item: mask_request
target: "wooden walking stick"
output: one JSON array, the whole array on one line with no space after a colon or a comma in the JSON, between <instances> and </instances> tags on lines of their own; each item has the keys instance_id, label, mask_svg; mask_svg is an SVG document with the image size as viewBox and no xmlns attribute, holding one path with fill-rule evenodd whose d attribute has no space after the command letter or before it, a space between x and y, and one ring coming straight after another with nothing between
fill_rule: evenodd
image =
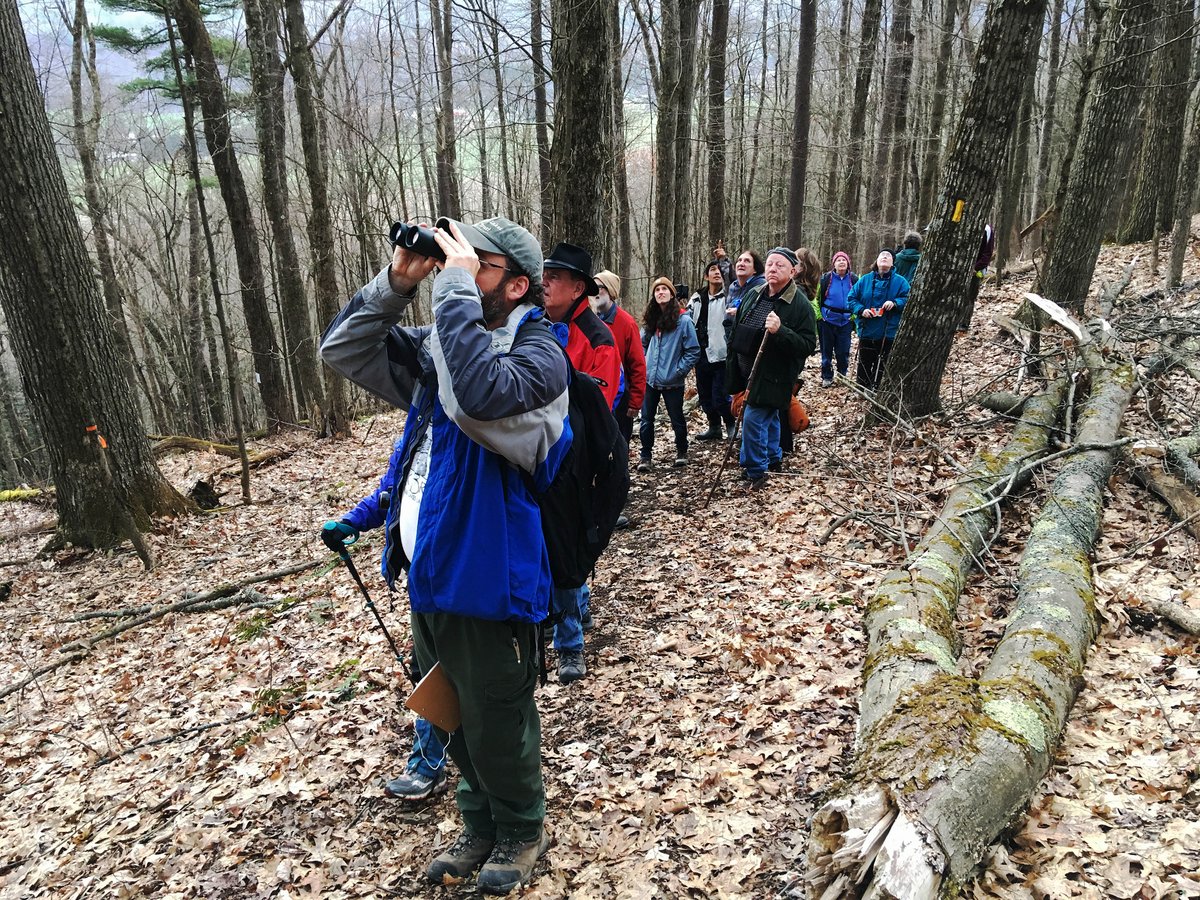
<instances>
[{"instance_id":1,"label":"wooden walking stick","mask_svg":"<svg viewBox=\"0 0 1200 900\"><path fill-rule=\"evenodd\" d=\"M707 508L711 501L725 469L736 442L741 438L742 423L751 388L754 384L761 360L771 332L764 329L763 337L753 362L746 386L746 402L743 403L735 421L735 428L730 438L721 466L711 487L706 500L702 508Z\"/></svg>"}]
</instances>

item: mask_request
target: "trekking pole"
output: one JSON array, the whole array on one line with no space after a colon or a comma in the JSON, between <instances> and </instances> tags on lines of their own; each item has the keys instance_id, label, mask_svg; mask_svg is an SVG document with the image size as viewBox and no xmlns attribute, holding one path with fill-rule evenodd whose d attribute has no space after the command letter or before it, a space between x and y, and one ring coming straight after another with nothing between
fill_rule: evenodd
<instances>
[{"instance_id":1,"label":"trekking pole","mask_svg":"<svg viewBox=\"0 0 1200 900\"><path fill-rule=\"evenodd\" d=\"M326 546L340 557L358 587L364 598L366 608L370 610L384 635L393 653L403 668L407 671L407 666L383 620L368 592L352 560L348 548L348 543L354 543L357 537L347 543L334 533L322 531L322 539Z\"/></svg>"},{"instance_id":2,"label":"trekking pole","mask_svg":"<svg viewBox=\"0 0 1200 900\"><path fill-rule=\"evenodd\" d=\"M720 468L715 478L702 508L707 508L711 502L736 443L742 436L742 422L751 389L754 383L766 345L771 333L764 329L763 337L753 362L746 386L746 399L743 403L736 419L736 429L730 439Z\"/></svg>"}]
</instances>

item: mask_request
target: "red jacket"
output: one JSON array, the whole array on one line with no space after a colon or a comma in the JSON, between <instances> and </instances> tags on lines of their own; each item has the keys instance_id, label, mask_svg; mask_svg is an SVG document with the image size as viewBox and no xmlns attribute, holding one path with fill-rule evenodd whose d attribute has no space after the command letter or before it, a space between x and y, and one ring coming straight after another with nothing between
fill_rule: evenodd
<instances>
[{"instance_id":1,"label":"red jacket","mask_svg":"<svg viewBox=\"0 0 1200 900\"><path fill-rule=\"evenodd\" d=\"M640 338L640 330L633 316L614 302L606 315L600 317L607 324L612 334L623 365L626 395L629 397L628 408L636 410L641 408L644 397L646 382L646 366L644 350Z\"/></svg>"},{"instance_id":2,"label":"red jacket","mask_svg":"<svg viewBox=\"0 0 1200 900\"><path fill-rule=\"evenodd\" d=\"M621 359L611 331L592 310L585 296L579 304L570 322L567 353L572 365L578 370L588 374L599 381L601 390L610 408L614 406L620 385Z\"/></svg>"}]
</instances>

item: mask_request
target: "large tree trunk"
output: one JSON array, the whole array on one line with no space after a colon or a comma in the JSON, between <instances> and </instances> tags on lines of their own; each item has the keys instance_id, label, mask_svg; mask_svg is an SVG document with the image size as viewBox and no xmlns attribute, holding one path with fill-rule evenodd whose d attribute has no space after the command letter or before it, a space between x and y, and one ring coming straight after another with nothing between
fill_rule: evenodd
<instances>
[{"instance_id":1,"label":"large tree trunk","mask_svg":"<svg viewBox=\"0 0 1200 900\"><path fill-rule=\"evenodd\" d=\"M794 101L789 186L787 209L786 244L795 249L801 245L805 202L811 120L810 114L814 50L816 46L817 13L815 0L801 0L799 39L796 57L797 66Z\"/></svg>"},{"instance_id":2,"label":"large tree trunk","mask_svg":"<svg viewBox=\"0 0 1200 900\"><path fill-rule=\"evenodd\" d=\"M141 541L136 529L148 528L152 516L183 512L190 504L159 474L117 355L112 323L105 310L61 170L16 3L0 4L0 158L0 297L27 398L46 445L57 496L59 540L95 547L113 546L126 538ZM109 451L97 450L93 428L107 440Z\"/></svg>"},{"instance_id":3,"label":"large tree trunk","mask_svg":"<svg viewBox=\"0 0 1200 900\"><path fill-rule=\"evenodd\" d=\"M1046 0L1003 0L989 6L974 68L974 75L946 167L945 184L883 380L879 399L885 407L918 416L938 409L941 380L955 331L968 305L967 288L985 224L989 221L997 189L1007 166L1009 146L1029 70L1035 64Z\"/></svg>"},{"instance_id":4,"label":"large tree trunk","mask_svg":"<svg viewBox=\"0 0 1200 900\"><path fill-rule=\"evenodd\" d=\"M185 326L192 378L192 382L187 388L194 434L203 436L215 434L221 416L213 404L220 399L220 388L214 377L206 356L203 323L204 314L201 300L203 292L203 241L199 226L199 212L194 184L189 184L187 191L188 221L188 260L185 291L186 301Z\"/></svg>"},{"instance_id":5,"label":"large tree trunk","mask_svg":"<svg viewBox=\"0 0 1200 900\"><path fill-rule=\"evenodd\" d=\"M229 113L223 82L197 0L176 0L173 9L181 37L193 62L196 82L195 89L203 111L205 139L210 152L229 220L229 227L237 261L243 309L252 349L259 390L271 428L289 418L290 410L280 364L281 355L267 305L257 230L245 184L235 152Z\"/></svg>"},{"instance_id":6,"label":"large tree trunk","mask_svg":"<svg viewBox=\"0 0 1200 900\"><path fill-rule=\"evenodd\" d=\"M679 16L679 79L674 106L674 137L675 141L673 203L670 210L674 218L672 229L674 250L673 267L664 271L686 273L695 266L689 248L689 229L691 222L690 186L692 109L696 85L696 45L700 0L677 0Z\"/></svg>"},{"instance_id":7,"label":"large tree trunk","mask_svg":"<svg viewBox=\"0 0 1200 900\"><path fill-rule=\"evenodd\" d=\"M1138 90L1145 80L1147 66L1146 37L1155 13L1154 0L1118 0L1108 15L1107 48L1093 83L1092 98L1088 101L1086 119L1069 177L1069 182L1056 230L1053 247L1039 282L1038 292L1081 317L1093 274L1105 223L1104 213L1118 176L1119 152L1133 126Z\"/></svg>"},{"instance_id":8,"label":"large tree trunk","mask_svg":"<svg viewBox=\"0 0 1200 900\"><path fill-rule=\"evenodd\" d=\"M881 246L894 246L894 236L892 232L895 223L884 217L887 198L892 183L899 191L904 175L898 161L903 157L896 144L904 137L909 80L911 75L913 34L911 28L912 0L897 0L895 10L884 82L887 99L883 106L882 117L876 149L876 162L874 188L868 200L868 230L874 242Z\"/></svg>"},{"instance_id":9,"label":"large tree trunk","mask_svg":"<svg viewBox=\"0 0 1200 900\"><path fill-rule=\"evenodd\" d=\"M543 0L531 0L530 14L531 22L531 54L533 65L534 107L535 113L535 136L537 145L540 205L540 232L539 237L544 249L548 251L550 247L554 209L552 190L553 186L551 172L551 143L549 133L550 118L547 94L548 70L545 61L545 53Z\"/></svg>"},{"instance_id":10,"label":"large tree trunk","mask_svg":"<svg viewBox=\"0 0 1200 900\"><path fill-rule=\"evenodd\" d=\"M900 570L888 574L876 589L863 620L868 639L858 733L860 742L894 707L900 695L924 688L940 674L954 670L961 645L955 627L958 599L977 560L990 544L999 520L999 503L1031 481L1031 464L1046 453L1067 391L1068 378L1056 380L1045 393L1026 401L1010 441L999 451L983 451L951 491L937 519Z\"/></svg>"},{"instance_id":11,"label":"large tree trunk","mask_svg":"<svg viewBox=\"0 0 1200 900\"><path fill-rule=\"evenodd\" d=\"M1184 255L1189 243L1195 191L1194 187L1200 174L1200 86L1195 86L1190 118L1191 123L1186 142L1186 147L1180 167L1178 181L1180 188L1177 192L1174 213L1174 230L1167 282L1167 287L1175 287L1181 284Z\"/></svg>"},{"instance_id":12,"label":"large tree trunk","mask_svg":"<svg viewBox=\"0 0 1200 900\"><path fill-rule=\"evenodd\" d=\"M726 204L725 200L726 182L726 141L725 118L726 62L730 5L729 0L714 0L713 5L709 56L708 107L707 130L708 155L707 190L708 237L709 248L713 248L726 237Z\"/></svg>"},{"instance_id":13,"label":"large tree trunk","mask_svg":"<svg viewBox=\"0 0 1200 900\"><path fill-rule=\"evenodd\" d=\"M607 243L608 224L605 205L601 200L606 194L605 169L610 146L602 137L612 135L612 104L604 101L611 96L611 49L606 40L609 30L607 3L614 0L553 0L551 50L555 88L554 140L551 152L553 196L553 234L558 238L581 246L598 256L603 256ZM597 36L590 53L579 53L573 36L583 34Z\"/></svg>"},{"instance_id":14,"label":"large tree trunk","mask_svg":"<svg viewBox=\"0 0 1200 900\"><path fill-rule=\"evenodd\" d=\"M295 84L295 94L312 209L309 218L309 242L313 260L317 316L323 327L336 316L341 304L336 272L335 252L336 248L328 190L327 171L320 137L321 131L316 92L315 70L301 0L285 0L285 23L288 37L290 67ZM327 368L325 420L320 431L330 436L345 437L351 433L344 380Z\"/></svg>"},{"instance_id":15,"label":"large tree trunk","mask_svg":"<svg viewBox=\"0 0 1200 900\"><path fill-rule=\"evenodd\" d=\"M681 80L680 7L681 0L661 0L662 23L660 31L661 47L659 65L659 84L655 133L653 237L653 265L655 273L667 273L673 270L676 249L674 227L676 155L678 148L676 129L678 122L676 111Z\"/></svg>"},{"instance_id":16,"label":"large tree trunk","mask_svg":"<svg viewBox=\"0 0 1200 900\"><path fill-rule=\"evenodd\" d=\"M281 322L288 348L288 356L297 387L298 406L307 413L311 427L319 429L323 420L324 392L317 360L315 335L304 289L303 277L290 220L291 214L286 164L286 116L284 108L284 71L279 57L278 32L279 7L276 0L244 0L244 9L254 91L259 157L263 183L263 200L271 227L276 258L276 279L282 306Z\"/></svg>"},{"instance_id":17,"label":"large tree trunk","mask_svg":"<svg viewBox=\"0 0 1200 900\"><path fill-rule=\"evenodd\" d=\"M997 284L1003 279L1005 269L1011 257L1019 254L1021 244L1016 227L1022 192L1029 170L1028 166L1036 85L1035 71L1031 70L1028 74L1025 87L1022 92L1023 100L1021 110L1018 116L1018 127L1014 134L1008 169L1001 197L995 256L993 261Z\"/></svg>"},{"instance_id":18,"label":"large tree trunk","mask_svg":"<svg viewBox=\"0 0 1200 900\"><path fill-rule=\"evenodd\" d=\"M852 108L850 115L850 131L844 158L845 176L837 209L841 218L836 222L834 246L849 251L854 243L859 211L864 159L867 100L873 74L882 10L882 0L866 0L863 11Z\"/></svg>"},{"instance_id":19,"label":"large tree trunk","mask_svg":"<svg viewBox=\"0 0 1200 900\"><path fill-rule=\"evenodd\" d=\"M1168 95L1164 102L1160 120L1162 127L1160 138L1167 147L1174 148L1183 146L1189 94L1197 79L1197 70L1200 66L1196 59L1197 43L1193 0L1166 0L1170 12L1167 24L1169 47L1168 59L1164 79ZM1166 232L1171 229L1176 205L1176 199L1181 187L1185 193L1195 185L1195 180L1181 182L1178 177L1179 171L1175 163L1176 155L1170 154L1158 196L1158 232Z\"/></svg>"},{"instance_id":20,"label":"large tree trunk","mask_svg":"<svg viewBox=\"0 0 1200 900\"><path fill-rule=\"evenodd\" d=\"M627 166L627 147L624 112L624 69L621 53L616 51L622 44L620 6L615 2L607 2L609 21L609 39L614 50L612 57L612 83L614 151L614 183L617 238L616 253L613 263L618 273L625 277L630 276L632 263L631 211Z\"/></svg>"},{"instance_id":21,"label":"large tree trunk","mask_svg":"<svg viewBox=\"0 0 1200 900\"><path fill-rule=\"evenodd\" d=\"M1047 189L1050 182L1051 153L1056 115L1057 96L1061 51L1062 21L1064 10L1064 0L1055 0L1051 15L1050 37L1047 68L1047 86L1043 109L1042 129L1039 149L1034 200L1035 211L1040 214L1043 210L1047 201Z\"/></svg>"},{"instance_id":22,"label":"large tree trunk","mask_svg":"<svg viewBox=\"0 0 1200 900\"><path fill-rule=\"evenodd\" d=\"M1113 450L1093 449L1073 455L1059 472L1042 512L1035 522L1020 566L1017 598L1001 640L978 681L944 670L919 689L903 694L895 708L864 733L848 785L816 813L809 849L809 896L934 898L955 895L977 867L987 848L1026 806L1048 768L1082 680L1083 665L1097 628L1090 555L1102 516L1104 492L1112 468ZM1131 365L1123 361L1107 362L1097 348L1084 349L1092 374L1093 392L1081 415L1076 446L1106 446L1114 440L1135 381Z\"/></svg>"}]
</instances>

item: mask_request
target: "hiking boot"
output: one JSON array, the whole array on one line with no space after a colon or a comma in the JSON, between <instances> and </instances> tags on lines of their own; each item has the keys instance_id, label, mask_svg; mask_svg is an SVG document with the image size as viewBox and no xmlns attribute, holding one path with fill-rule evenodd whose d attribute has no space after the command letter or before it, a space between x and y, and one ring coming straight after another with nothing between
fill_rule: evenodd
<instances>
[{"instance_id":1,"label":"hiking boot","mask_svg":"<svg viewBox=\"0 0 1200 900\"><path fill-rule=\"evenodd\" d=\"M544 826L538 836L529 842L509 840L498 841L479 873L477 885L482 892L495 895L506 894L528 881L538 860L548 851L551 842Z\"/></svg>"},{"instance_id":2,"label":"hiking boot","mask_svg":"<svg viewBox=\"0 0 1200 900\"><path fill-rule=\"evenodd\" d=\"M384 789L387 796L411 802L422 800L437 794L445 792L448 788L448 778L444 768L433 778L427 777L415 771L410 771L398 777L387 782Z\"/></svg>"},{"instance_id":3,"label":"hiking boot","mask_svg":"<svg viewBox=\"0 0 1200 900\"><path fill-rule=\"evenodd\" d=\"M689 460L685 452L681 454L678 454L672 465L676 468L681 468L687 466Z\"/></svg>"},{"instance_id":4,"label":"hiking boot","mask_svg":"<svg viewBox=\"0 0 1200 900\"><path fill-rule=\"evenodd\" d=\"M768 472L779 473L783 471L782 461L777 461L768 463Z\"/></svg>"},{"instance_id":5,"label":"hiking boot","mask_svg":"<svg viewBox=\"0 0 1200 900\"><path fill-rule=\"evenodd\" d=\"M723 436L721 426L721 422L719 416L715 415L708 415L708 429L696 435L695 440L702 441L721 440Z\"/></svg>"},{"instance_id":6,"label":"hiking boot","mask_svg":"<svg viewBox=\"0 0 1200 900\"><path fill-rule=\"evenodd\" d=\"M821 383L821 388L832 388L833 384L834 383L832 379L823 379Z\"/></svg>"},{"instance_id":7,"label":"hiking boot","mask_svg":"<svg viewBox=\"0 0 1200 900\"><path fill-rule=\"evenodd\" d=\"M626 529L630 527L632 523L628 516L623 513L619 515L614 527L617 529Z\"/></svg>"},{"instance_id":8,"label":"hiking boot","mask_svg":"<svg viewBox=\"0 0 1200 900\"><path fill-rule=\"evenodd\" d=\"M593 630L595 626L595 621L589 610L589 612L581 618L581 628L585 633Z\"/></svg>"},{"instance_id":9,"label":"hiking boot","mask_svg":"<svg viewBox=\"0 0 1200 900\"><path fill-rule=\"evenodd\" d=\"M748 488L753 491L758 491L764 489L767 485L767 475L764 474L756 478L749 480L748 484Z\"/></svg>"},{"instance_id":10,"label":"hiking boot","mask_svg":"<svg viewBox=\"0 0 1200 900\"><path fill-rule=\"evenodd\" d=\"M650 457L642 457L637 466L637 471L642 472L649 472L652 468L652 463Z\"/></svg>"},{"instance_id":11,"label":"hiking boot","mask_svg":"<svg viewBox=\"0 0 1200 900\"><path fill-rule=\"evenodd\" d=\"M465 879L489 857L496 844L494 840L478 836L464 829L452 845L432 861L426 872L426 879L433 884L445 884L444 876L448 875L456 879Z\"/></svg>"},{"instance_id":12,"label":"hiking boot","mask_svg":"<svg viewBox=\"0 0 1200 900\"><path fill-rule=\"evenodd\" d=\"M581 679L586 675L587 669L582 650L562 650L559 654L558 679L561 684L568 684Z\"/></svg>"}]
</instances>

